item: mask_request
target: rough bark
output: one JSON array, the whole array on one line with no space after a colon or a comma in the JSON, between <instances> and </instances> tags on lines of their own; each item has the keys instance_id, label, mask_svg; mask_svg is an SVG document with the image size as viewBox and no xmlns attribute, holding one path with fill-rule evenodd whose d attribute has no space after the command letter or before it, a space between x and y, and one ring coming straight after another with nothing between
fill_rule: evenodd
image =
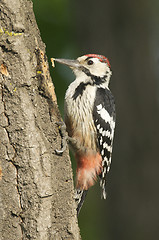
<instances>
[{"instance_id":1,"label":"rough bark","mask_svg":"<svg viewBox=\"0 0 159 240\"><path fill-rule=\"evenodd\" d=\"M0 239L5 240L36 239L40 240L55 239L78 239L80 238L73 195L73 185L71 165L69 157L68 150L61 156L55 155L55 149L60 147L61 140L58 127L56 123L61 120L57 105L54 89L49 72L47 60L45 53L45 46L42 42L38 28L35 19L32 7L32 2L28 0L1 0L0 3L0 167L0 173L1 177L0 186Z\"/></svg>"}]
</instances>

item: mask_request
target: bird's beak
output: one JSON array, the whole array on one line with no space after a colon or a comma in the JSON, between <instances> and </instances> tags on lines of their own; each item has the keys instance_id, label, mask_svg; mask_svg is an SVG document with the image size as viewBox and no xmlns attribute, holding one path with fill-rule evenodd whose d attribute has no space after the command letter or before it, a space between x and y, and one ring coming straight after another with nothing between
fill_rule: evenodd
<instances>
[{"instance_id":1,"label":"bird's beak","mask_svg":"<svg viewBox=\"0 0 159 240\"><path fill-rule=\"evenodd\" d=\"M54 62L55 61L68 66L71 68L79 68L81 66L78 60L63 59L60 59L54 58Z\"/></svg>"}]
</instances>

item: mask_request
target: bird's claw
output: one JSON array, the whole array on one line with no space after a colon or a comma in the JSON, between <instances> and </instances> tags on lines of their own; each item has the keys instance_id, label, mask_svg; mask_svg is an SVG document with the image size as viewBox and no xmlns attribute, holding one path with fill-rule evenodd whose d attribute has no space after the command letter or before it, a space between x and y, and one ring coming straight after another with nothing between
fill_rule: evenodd
<instances>
[{"instance_id":1,"label":"bird's claw","mask_svg":"<svg viewBox=\"0 0 159 240\"><path fill-rule=\"evenodd\" d=\"M63 121L61 122L57 122L57 126L58 125L61 137L61 146L62 146L60 150L57 149L55 150L56 154L60 155L64 153L63 152L66 150L67 142L67 137L66 126L64 122Z\"/></svg>"}]
</instances>

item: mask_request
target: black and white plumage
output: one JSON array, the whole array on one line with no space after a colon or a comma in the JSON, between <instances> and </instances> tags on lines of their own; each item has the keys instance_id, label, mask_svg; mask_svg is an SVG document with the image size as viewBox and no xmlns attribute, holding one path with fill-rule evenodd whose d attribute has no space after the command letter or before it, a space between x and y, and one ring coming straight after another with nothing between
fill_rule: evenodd
<instances>
[{"instance_id":1,"label":"black and white plumage","mask_svg":"<svg viewBox=\"0 0 159 240\"><path fill-rule=\"evenodd\" d=\"M109 171L111 162L112 148L114 134L115 122L115 107L114 98L109 89L105 88L97 88L96 97L94 104L93 115L94 123L97 131L97 135L100 153L102 157L102 171L100 175L100 185L102 188L102 196L105 200L106 198L106 193L105 189L106 183L106 175Z\"/></svg>"},{"instance_id":2,"label":"black and white plumage","mask_svg":"<svg viewBox=\"0 0 159 240\"><path fill-rule=\"evenodd\" d=\"M98 176L100 177L100 184L102 188L102 195L105 200L106 194L105 188L106 182L106 175L110 169L115 122L115 108L114 99L112 94L108 87L111 75L110 64L107 58L101 55L91 54L87 54L75 60L55 59L55 61L68 65L73 71L76 76L76 79L69 86L65 96L65 121L69 138L70 145L74 152L77 163L77 170L76 199L78 203L77 211L79 212L89 187L91 187Z\"/></svg>"}]
</instances>

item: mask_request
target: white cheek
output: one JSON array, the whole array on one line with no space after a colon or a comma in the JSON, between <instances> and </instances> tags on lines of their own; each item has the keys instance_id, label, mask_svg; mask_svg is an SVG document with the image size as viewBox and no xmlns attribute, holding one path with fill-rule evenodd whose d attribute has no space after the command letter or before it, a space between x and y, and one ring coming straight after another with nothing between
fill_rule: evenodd
<instances>
[{"instance_id":1,"label":"white cheek","mask_svg":"<svg viewBox=\"0 0 159 240\"><path fill-rule=\"evenodd\" d=\"M100 76L100 77L105 75L107 70L108 72L109 70L109 69L106 64L98 61L99 62L94 62L94 64L90 66L89 71L90 69L91 74L98 76Z\"/></svg>"}]
</instances>

